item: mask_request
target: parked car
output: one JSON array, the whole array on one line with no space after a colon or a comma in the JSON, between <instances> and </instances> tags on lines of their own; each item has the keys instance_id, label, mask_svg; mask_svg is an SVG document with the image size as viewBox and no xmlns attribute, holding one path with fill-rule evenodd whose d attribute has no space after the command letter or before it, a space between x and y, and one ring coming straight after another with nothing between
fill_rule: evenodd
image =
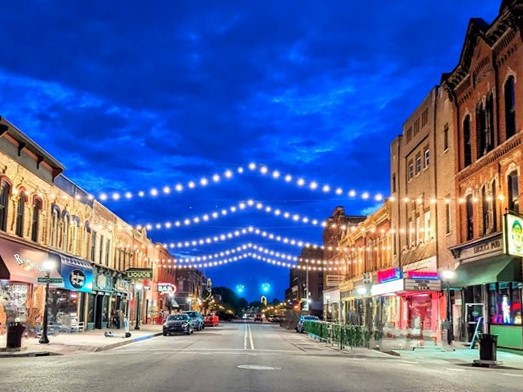
<instances>
[{"instance_id":1,"label":"parked car","mask_svg":"<svg viewBox=\"0 0 523 392\"><path fill-rule=\"evenodd\" d=\"M263 315L261 314L256 314L254 317L254 322L258 321L263 322Z\"/></svg>"},{"instance_id":2,"label":"parked car","mask_svg":"<svg viewBox=\"0 0 523 392\"><path fill-rule=\"evenodd\" d=\"M210 314L205 316L205 325L208 326L214 327L219 325L219 317L215 314Z\"/></svg>"},{"instance_id":3,"label":"parked car","mask_svg":"<svg viewBox=\"0 0 523 392\"><path fill-rule=\"evenodd\" d=\"M174 314L169 316L166 320L163 325L163 336L170 335L174 333L183 333L189 335L193 333L193 327L191 319L187 314Z\"/></svg>"},{"instance_id":4,"label":"parked car","mask_svg":"<svg viewBox=\"0 0 523 392\"><path fill-rule=\"evenodd\" d=\"M307 321L319 322L320 320L318 316L308 315L303 315L305 316L300 316L299 320L296 326L296 332L301 333L305 332L304 331L304 322Z\"/></svg>"},{"instance_id":5,"label":"parked car","mask_svg":"<svg viewBox=\"0 0 523 392\"><path fill-rule=\"evenodd\" d=\"M193 327L196 331L200 331L205 328L205 325L204 318L199 311L183 311L182 313L187 315L191 318Z\"/></svg>"}]
</instances>

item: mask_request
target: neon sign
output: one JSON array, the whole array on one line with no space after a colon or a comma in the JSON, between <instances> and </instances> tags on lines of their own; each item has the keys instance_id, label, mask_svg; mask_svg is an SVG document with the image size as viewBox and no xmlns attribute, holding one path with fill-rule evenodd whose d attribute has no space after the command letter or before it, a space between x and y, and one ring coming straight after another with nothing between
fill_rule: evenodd
<instances>
[{"instance_id":1,"label":"neon sign","mask_svg":"<svg viewBox=\"0 0 523 392\"><path fill-rule=\"evenodd\" d=\"M413 279L434 280L438 280L439 278L438 272L434 271L416 271L410 270L412 271L407 271L407 274L408 278Z\"/></svg>"},{"instance_id":2,"label":"neon sign","mask_svg":"<svg viewBox=\"0 0 523 392\"><path fill-rule=\"evenodd\" d=\"M377 272L377 278L379 283L382 283L394 280L401 279L402 277L401 271L400 269L396 267L397 268L393 268Z\"/></svg>"}]
</instances>

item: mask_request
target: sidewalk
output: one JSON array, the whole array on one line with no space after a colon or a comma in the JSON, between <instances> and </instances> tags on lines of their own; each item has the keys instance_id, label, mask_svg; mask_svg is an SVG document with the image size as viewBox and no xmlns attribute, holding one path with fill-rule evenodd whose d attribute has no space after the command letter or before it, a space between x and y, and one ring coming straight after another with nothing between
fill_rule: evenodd
<instances>
[{"instance_id":1,"label":"sidewalk","mask_svg":"<svg viewBox=\"0 0 523 392\"><path fill-rule=\"evenodd\" d=\"M130 329L131 337L125 339L123 329L114 329L92 330L83 332L67 333L63 332L56 335L48 335L50 344L40 344L37 338L22 338L22 347L20 351L5 351L6 343L6 335L0 335L0 358L8 357L76 354L84 352L95 352L107 350L142 340L148 339L162 334L162 325L141 325L139 330ZM111 330L115 336L113 337L107 337L103 334Z\"/></svg>"},{"instance_id":2,"label":"sidewalk","mask_svg":"<svg viewBox=\"0 0 523 392\"><path fill-rule=\"evenodd\" d=\"M456 344L450 346L432 345L421 347L417 347L413 349L397 350L398 349L387 351L391 355L397 356L405 360L414 361L446 362L450 364L461 366L472 366L473 362L480 359L479 348L472 349L467 346ZM503 351L503 349L498 348L496 353L497 361L503 363L498 367L503 368L511 368L523 370L523 351L521 354L507 351Z\"/></svg>"}]
</instances>

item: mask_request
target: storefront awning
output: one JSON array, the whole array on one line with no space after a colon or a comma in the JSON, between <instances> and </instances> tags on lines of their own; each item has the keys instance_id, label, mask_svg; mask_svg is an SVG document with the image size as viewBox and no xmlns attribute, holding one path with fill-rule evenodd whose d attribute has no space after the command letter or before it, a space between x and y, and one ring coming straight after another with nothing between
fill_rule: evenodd
<instances>
[{"instance_id":1,"label":"storefront awning","mask_svg":"<svg viewBox=\"0 0 523 392\"><path fill-rule=\"evenodd\" d=\"M500 257L488 259L462 264L456 269L456 277L454 281L450 282L451 287L461 287L501 282L521 281L521 262L509 256L500 256Z\"/></svg>"},{"instance_id":2,"label":"storefront awning","mask_svg":"<svg viewBox=\"0 0 523 392\"><path fill-rule=\"evenodd\" d=\"M30 283L37 283L38 277L45 277L47 272L44 268L44 263L49 260L49 253L23 244L18 242L3 238L0 238L0 279L4 279L12 281ZM59 266L57 263L56 266L50 273L50 278L61 278L58 270Z\"/></svg>"},{"instance_id":3,"label":"storefront awning","mask_svg":"<svg viewBox=\"0 0 523 392\"><path fill-rule=\"evenodd\" d=\"M93 269L91 263L80 259L54 252L50 252L49 256L51 260L56 260L60 268L60 273L64 281L64 288L68 290L83 292L91 292L93 288Z\"/></svg>"}]
</instances>

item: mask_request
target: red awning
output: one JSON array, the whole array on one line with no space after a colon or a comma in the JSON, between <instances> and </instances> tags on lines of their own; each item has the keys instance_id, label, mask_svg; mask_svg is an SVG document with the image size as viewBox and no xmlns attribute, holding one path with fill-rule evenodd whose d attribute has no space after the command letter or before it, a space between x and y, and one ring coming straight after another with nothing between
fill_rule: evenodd
<instances>
[{"instance_id":1,"label":"red awning","mask_svg":"<svg viewBox=\"0 0 523 392\"><path fill-rule=\"evenodd\" d=\"M12 281L30 283L37 283L38 277L46 277L46 271L43 266L44 262L48 260L49 256L47 252L13 241L4 238L0 238L0 279L6 279ZM56 265L54 269L50 272L50 277L57 278L61 277L58 271L60 265Z\"/></svg>"}]
</instances>

